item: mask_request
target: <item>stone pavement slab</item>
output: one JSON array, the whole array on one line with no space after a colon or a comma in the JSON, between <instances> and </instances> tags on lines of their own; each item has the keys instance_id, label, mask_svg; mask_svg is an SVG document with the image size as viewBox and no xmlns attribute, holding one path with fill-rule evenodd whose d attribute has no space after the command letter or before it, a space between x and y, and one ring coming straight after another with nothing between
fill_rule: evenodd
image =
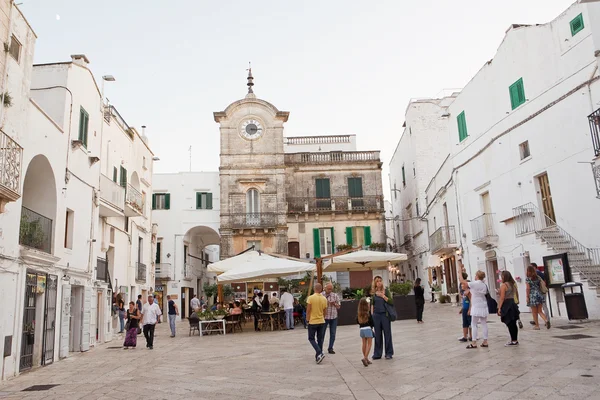
<instances>
[{"instance_id":1,"label":"stone pavement slab","mask_svg":"<svg viewBox=\"0 0 600 400\"><path fill-rule=\"evenodd\" d=\"M553 329L533 331L529 325L519 332L520 347L508 348L503 346L508 339L507 329L496 316L490 317L490 347L466 350L466 344L456 341L461 332L461 320L455 307L428 303L425 309L425 324L420 325L413 321L397 321L392 324L395 350L394 360L378 360L366 368L361 364L360 343L357 326L339 327L335 346L336 354L327 356L321 365L315 365L312 349L307 341L307 331L300 327L292 331L254 333L251 323L246 324L244 333L188 337L187 321L178 323L178 336L170 339L167 324L159 324L154 350L145 349L143 336L138 336L138 349L125 350L118 348L122 339L117 339L84 353L77 353L52 365L25 373L0 385L0 399L121 399L125 398L226 400L231 399L303 399L319 397L329 400L363 399L367 400L454 399L600 399L600 322L580 323L576 333L593 336L589 339L567 340L560 338L574 332L556 328L569 323L555 318ZM59 384L47 392L23 392L24 388L41 384ZM529 316L524 313L523 322L528 322Z\"/></svg>"}]
</instances>

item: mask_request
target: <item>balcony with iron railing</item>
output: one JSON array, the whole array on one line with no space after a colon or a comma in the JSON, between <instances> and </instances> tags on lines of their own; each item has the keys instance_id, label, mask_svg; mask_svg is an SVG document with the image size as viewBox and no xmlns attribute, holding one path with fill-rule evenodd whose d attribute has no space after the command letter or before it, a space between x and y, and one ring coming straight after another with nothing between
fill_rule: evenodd
<instances>
[{"instance_id":1,"label":"balcony with iron railing","mask_svg":"<svg viewBox=\"0 0 600 400\"><path fill-rule=\"evenodd\" d=\"M139 216L143 215L143 197L141 192L130 184L128 184L127 188L126 197L126 201L125 216L132 217Z\"/></svg>"},{"instance_id":2,"label":"balcony with iron railing","mask_svg":"<svg viewBox=\"0 0 600 400\"><path fill-rule=\"evenodd\" d=\"M253 228L272 228L277 226L277 213L234 213L227 216L230 223L224 222L225 227L236 229Z\"/></svg>"},{"instance_id":3,"label":"balcony with iron railing","mask_svg":"<svg viewBox=\"0 0 600 400\"><path fill-rule=\"evenodd\" d=\"M42 251L46 253L51 254L53 223L52 219L48 218L25 207L22 207L20 224L19 239L19 244Z\"/></svg>"},{"instance_id":4,"label":"balcony with iron railing","mask_svg":"<svg viewBox=\"0 0 600 400\"><path fill-rule=\"evenodd\" d=\"M486 213L472 220L471 219L472 240L473 244L483 249L489 248L498 242L498 236L495 231L494 222L494 214Z\"/></svg>"},{"instance_id":5,"label":"balcony with iron railing","mask_svg":"<svg viewBox=\"0 0 600 400\"><path fill-rule=\"evenodd\" d=\"M303 197L293 197L287 198L287 203L288 213L311 213L334 212L379 212L383 211L383 196L377 196L349 197L347 196L336 196L327 198Z\"/></svg>"},{"instance_id":6,"label":"balcony with iron railing","mask_svg":"<svg viewBox=\"0 0 600 400\"><path fill-rule=\"evenodd\" d=\"M108 261L105 259L101 258L97 258L96 279L96 280L100 281L109 282L109 278Z\"/></svg>"},{"instance_id":7,"label":"balcony with iron railing","mask_svg":"<svg viewBox=\"0 0 600 400\"><path fill-rule=\"evenodd\" d=\"M173 269L171 264L169 263L156 263L155 266L155 277L158 279L162 279L169 280L174 278L173 275Z\"/></svg>"},{"instance_id":8,"label":"balcony with iron railing","mask_svg":"<svg viewBox=\"0 0 600 400\"><path fill-rule=\"evenodd\" d=\"M101 201L100 206L100 216L115 217L123 215L125 200L125 188L115 182L106 176L101 174L100 181L100 197Z\"/></svg>"},{"instance_id":9,"label":"balcony with iron railing","mask_svg":"<svg viewBox=\"0 0 600 400\"><path fill-rule=\"evenodd\" d=\"M189 264L184 264L183 274L183 278L187 280L190 280L196 278L196 271L194 265L187 263Z\"/></svg>"},{"instance_id":10,"label":"balcony with iron railing","mask_svg":"<svg viewBox=\"0 0 600 400\"><path fill-rule=\"evenodd\" d=\"M308 165L323 164L356 163L380 163L380 151L333 151L331 152L317 152L293 153L285 154L284 159L286 165L299 165L304 164Z\"/></svg>"},{"instance_id":11,"label":"balcony with iron railing","mask_svg":"<svg viewBox=\"0 0 600 400\"><path fill-rule=\"evenodd\" d=\"M439 228L430 236L429 240L430 252L437 255L450 251L455 250L458 246L456 238L455 227L453 226L443 226Z\"/></svg>"},{"instance_id":12,"label":"balcony with iron railing","mask_svg":"<svg viewBox=\"0 0 600 400\"><path fill-rule=\"evenodd\" d=\"M588 121L589 121L591 137L595 155L596 157L600 157L600 109L598 109L588 116Z\"/></svg>"},{"instance_id":13,"label":"balcony with iron railing","mask_svg":"<svg viewBox=\"0 0 600 400\"><path fill-rule=\"evenodd\" d=\"M21 174L23 149L19 144L2 131L0 131L0 213L4 212L4 206L9 202L13 202L20 198L21 192L20 182Z\"/></svg>"},{"instance_id":14,"label":"balcony with iron railing","mask_svg":"<svg viewBox=\"0 0 600 400\"><path fill-rule=\"evenodd\" d=\"M146 273L147 269L146 268L146 264L137 261L136 266L136 281L138 282L145 283L146 281Z\"/></svg>"}]
</instances>

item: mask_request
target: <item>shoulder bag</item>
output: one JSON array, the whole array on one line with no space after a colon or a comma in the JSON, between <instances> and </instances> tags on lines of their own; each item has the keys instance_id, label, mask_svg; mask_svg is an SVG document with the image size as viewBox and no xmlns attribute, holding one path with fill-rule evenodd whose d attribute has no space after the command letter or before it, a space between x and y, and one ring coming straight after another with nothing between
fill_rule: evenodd
<instances>
[{"instance_id":1,"label":"shoulder bag","mask_svg":"<svg viewBox=\"0 0 600 400\"><path fill-rule=\"evenodd\" d=\"M491 314L496 314L498 311L498 306L496 300L492 298L489 291L489 286L488 288L486 284L487 291L485 295L488 307L488 312Z\"/></svg>"},{"instance_id":2,"label":"shoulder bag","mask_svg":"<svg viewBox=\"0 0 600 400\"><path fill-rule=\"evenodd\" d=\"M545 281L543 280L544 279L538 278L540 282L540 289L541 293L545 295L546 294L548 293L548 288Z\"/></svg>"},{"instance_id":3,"label":"shoulder bag","mask_svg":"<svg viewBox=\"0 0 600 400\"><path fill-rule=\"evenodd\" d=\"M390 305L387 301L384 301L384 306L386 310L386 315L390 320L392 322L396 321L397 317L397 313L394 305ZM389 293L387 289L386 292L386 296L390 297L392 293Z\"/></svg>"}]
</instances>

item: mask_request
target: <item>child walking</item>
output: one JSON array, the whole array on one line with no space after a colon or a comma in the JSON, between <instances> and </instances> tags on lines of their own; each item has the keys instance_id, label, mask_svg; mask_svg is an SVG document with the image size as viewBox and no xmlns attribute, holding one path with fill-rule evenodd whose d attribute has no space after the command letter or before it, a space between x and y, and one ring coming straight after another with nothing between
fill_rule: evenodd
<instances>
[{"instance_id":1,"label":"child walking","mask_svg":"<svg viewBox=\"0 0 600 400\"><path fill-rule=\"evenodd\" d=\"M360 336L362 339L362 349L363 357L362 362L365 367L372 363L369 359L369 355L371 350L373 337L374 337L373 331L374 323L369 308L369 304L366 298L363 297L359 302L358 308L357 319L360 329Z\"/></svg>"}]
</instances>

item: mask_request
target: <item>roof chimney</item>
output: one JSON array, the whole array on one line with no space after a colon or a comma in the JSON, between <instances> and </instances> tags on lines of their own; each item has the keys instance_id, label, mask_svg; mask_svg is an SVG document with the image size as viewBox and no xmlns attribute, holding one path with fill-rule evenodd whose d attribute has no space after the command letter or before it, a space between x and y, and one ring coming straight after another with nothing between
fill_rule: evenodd
<instances>
[{"instance_id":1,"label":"roof chimney","mask_svg":"<svg viewBox=\"0 0 600 400\"><path fill-rule=\"evenodd\" d=\"M90 63L88 58L83 54L73 54L75 55L71 55L72 61L74 63L85 67Z\"/></svg>"},{"instance_id":2,"label":"roof chimney","mask_svg":"<svg viewBox=\"0 0 600 400\"><path fill-rule=\"evenodd\" d=\"M147 145L148 145L148 138L145 133L146 127L147 126L143 125L141 126L142 130L142 137L141 137L143 142Z\"/></svg>"}]
</instances>

